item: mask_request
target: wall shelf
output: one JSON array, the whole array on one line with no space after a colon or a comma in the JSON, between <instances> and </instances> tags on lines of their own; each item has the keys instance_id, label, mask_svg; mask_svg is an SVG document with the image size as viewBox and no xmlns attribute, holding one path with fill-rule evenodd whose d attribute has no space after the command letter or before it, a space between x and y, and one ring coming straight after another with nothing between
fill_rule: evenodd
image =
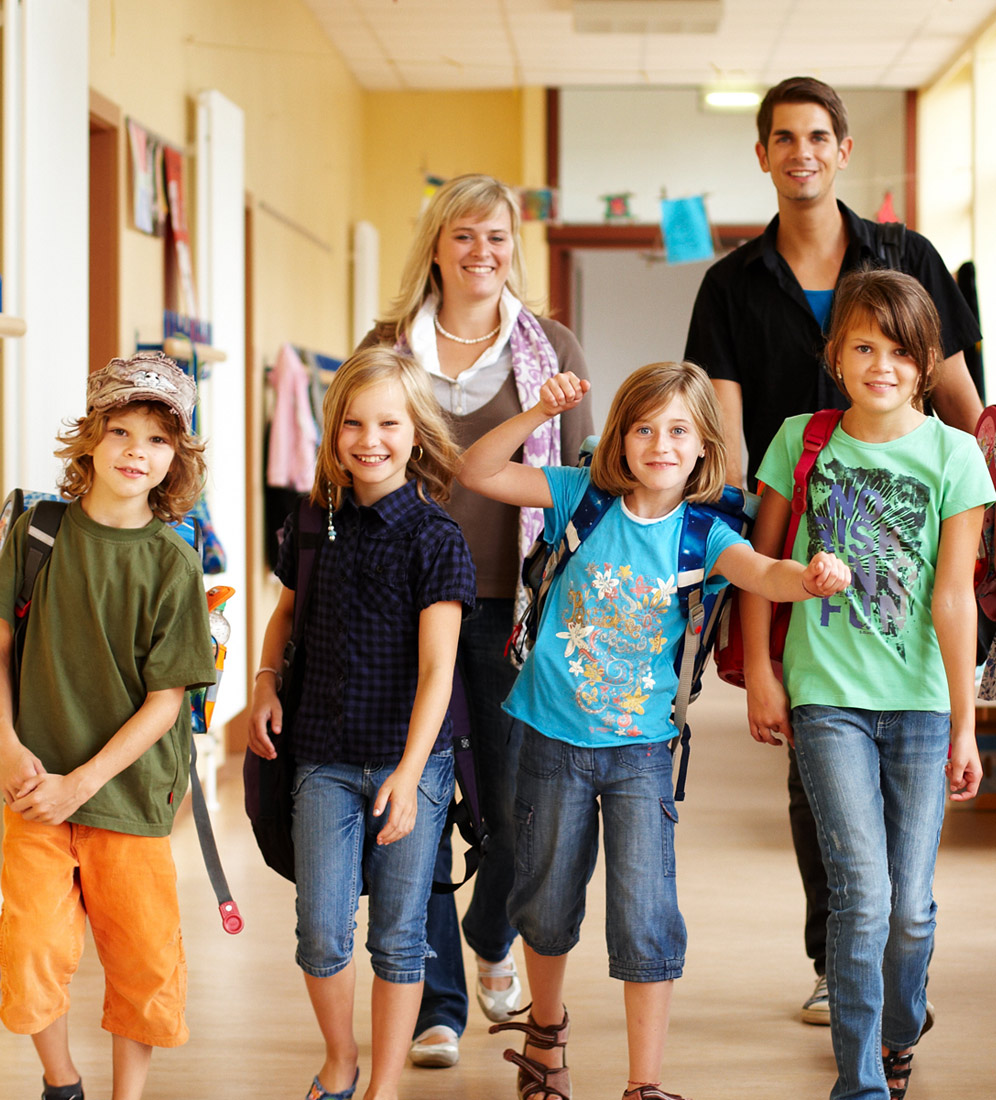
<instances>
[{"instance_id":1,"label":"wall shelf","mask_svg":"<svg viewBox=\"0 0 996 1100\"><path fill-rule=\"evenodd\" d=\"M165 354L178 361L189 361L192 346L198 361L208 363L219 363L227 360L227 353L210 345L197 342L192 342L187 338L179 336L170 336L163 341L162 347Z\"/></svg>"},{"instance_id":2,"label":"wall shelf","mask_svg":"<svg viewBox=\"0 0 996 1100\"><path fill-rule=\"evenodd\" d=\"M24 335L27 327L26 323L23 319L10 315L0 313L0 337L20 337Z\"/></svg>"}]
</instances>

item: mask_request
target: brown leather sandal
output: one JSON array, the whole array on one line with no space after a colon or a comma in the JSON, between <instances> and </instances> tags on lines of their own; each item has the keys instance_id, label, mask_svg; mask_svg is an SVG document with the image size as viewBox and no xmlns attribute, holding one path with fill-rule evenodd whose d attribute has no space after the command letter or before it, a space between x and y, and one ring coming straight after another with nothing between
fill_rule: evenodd
<instances>
[{"instance_id":1,"label":"brown leather sandal","mask_svg":"<svg viewBox=\"0 0 996 1100\"><path fill-rule=\"evenodd\" d=\"M900 1080L904 1083L900 1086L889 1086L891 1100L903 1100L907 1090L911 1073L911 1065L913 1058L913 1051L901 1054L890 1050L883 1058L883 1068L887 1081Z\"/></svg>"},{"instance_id":2,"label":"brown leather sandal","mask_svg":"<svg viewBox=\"0 0 996 1100\"><path fill-rule=\"evenodd\" d=\"M566 1063L566 1048L569 1032L569 1018L565 1008L563 1021L559 1024L545 1027L537 1025L530 1014L524 1023L511 1020L493 1025L488 1030L492 1034L507 1030L523 1031L526 1037L522 1054L510 1049L504 1050L503 1057L518 1066L517 1089L519 1100L529 1100L534 1097L543 1097L547 1100L570 1100L571 1092L569 1069ZM563 1049L564 1066L550 1068L524 1054L527 1046L545 1050ZM520 1015L530 1011L530 1005L511 1015Z\"/></svg>"},{"instance_id":3,"label":"brown leather sandal","mask_svg":"<svg viewBox=\"0 0 996 1100\"><path fill-rule=\"evenodd\" d=\"M625 1090L623 1094L623 1100L686 1100L676 1094L671 1094L664 1092L658 1084L644 1084L632 1090Z\"/></svg>"}]
</instances>

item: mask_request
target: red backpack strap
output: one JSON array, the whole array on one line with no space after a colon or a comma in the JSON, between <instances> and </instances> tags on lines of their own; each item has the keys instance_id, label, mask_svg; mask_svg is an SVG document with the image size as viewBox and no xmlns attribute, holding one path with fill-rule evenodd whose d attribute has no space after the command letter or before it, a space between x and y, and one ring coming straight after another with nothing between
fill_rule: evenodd
<instances>
[{"instance_id":1,"label":"red backpack strap","mask_svg":"<svg viewBox=\"0 0 996 1100\"><path fill-rule=\"evenodd\" d=\"M840 409L823 409L812 415L803 432L803 449L794 471L794 485L791 503L792 512L784 546L783 557L790 558L801 516L806 511L808 492L808 482L818 456L830 439L843 414Z\"/></svg>"}]
</instances>

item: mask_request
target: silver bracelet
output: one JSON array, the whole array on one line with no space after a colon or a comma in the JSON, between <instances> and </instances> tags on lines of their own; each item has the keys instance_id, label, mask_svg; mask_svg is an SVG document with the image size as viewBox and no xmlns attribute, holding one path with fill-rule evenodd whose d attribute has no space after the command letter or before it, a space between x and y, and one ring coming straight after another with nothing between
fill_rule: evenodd
<instances>
[{"instance_id":1,"label":"silver bracelet","mask_svg":"<svg viewBox=\"0 0 996 1100\"><path fill-rule=\"evenodd\" d=\"M278 692L282 686L282 674L278 669L268 666L261 666L256 672L254 678L254 683L261 674L268 672L274 674L276 681L276 688Z\"/></svg>"}]
</instances>

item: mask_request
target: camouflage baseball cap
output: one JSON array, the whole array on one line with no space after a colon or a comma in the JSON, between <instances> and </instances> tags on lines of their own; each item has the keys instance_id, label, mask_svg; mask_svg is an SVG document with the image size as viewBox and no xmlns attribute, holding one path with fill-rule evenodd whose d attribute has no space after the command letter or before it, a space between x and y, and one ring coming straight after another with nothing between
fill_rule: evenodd
<instances>
[{"instance_id":1,"label":"camouflage baseball cap","mask_svg":"<svg viewBox=\"0 0 996 1100\"><path fill-rule=\"evenodd\" d=\"M140 352L127 359L115 358L105 367L88 375L87 387L87 411L96 410L101 411L117 406L140 401L155 401L166 405L177 417L186 431L191 432L193 410L197 401L197 389L193 378L182 370L174 360L159 352Z\"/></svg>"}]
</instances>

